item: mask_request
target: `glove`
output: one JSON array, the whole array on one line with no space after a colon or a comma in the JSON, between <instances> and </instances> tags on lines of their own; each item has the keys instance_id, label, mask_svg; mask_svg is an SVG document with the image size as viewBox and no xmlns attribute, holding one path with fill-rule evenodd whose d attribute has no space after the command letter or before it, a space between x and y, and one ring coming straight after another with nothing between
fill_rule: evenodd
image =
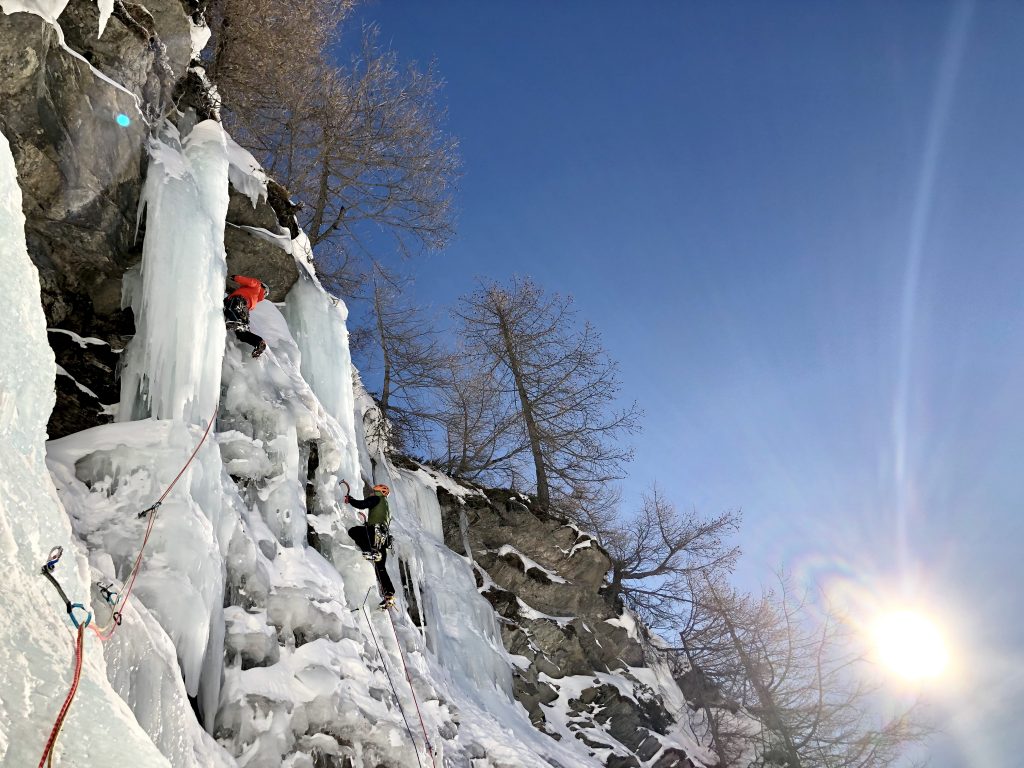
<instances>
[{"instance_id":1,"label":"glove","mask_svg":"<svg viewBox=\"0 0 1024 768\"><path fill-rule=\"evenodd\" d=\"M345 495L343 499L343 500L345 504L349 504L350 502L350 497L347 495Z\"/></svg>"}]
</instances>

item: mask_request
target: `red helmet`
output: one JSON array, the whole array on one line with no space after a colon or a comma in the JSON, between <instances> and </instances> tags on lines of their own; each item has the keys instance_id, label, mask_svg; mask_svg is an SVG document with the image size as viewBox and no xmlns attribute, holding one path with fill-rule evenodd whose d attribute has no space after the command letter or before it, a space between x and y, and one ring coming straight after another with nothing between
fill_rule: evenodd
<instances>
[{"instance_id":1,"label":"red helmet","mask_svg":"<svg viewBox=\"0 0 1024 768\"><path fill-rule=\"evenodd\" d=\"M381 493L385 497L389 495L390 491L389 486L382 484L378 484L373 487L373 490Z\"/></svg>"}]
</instances>

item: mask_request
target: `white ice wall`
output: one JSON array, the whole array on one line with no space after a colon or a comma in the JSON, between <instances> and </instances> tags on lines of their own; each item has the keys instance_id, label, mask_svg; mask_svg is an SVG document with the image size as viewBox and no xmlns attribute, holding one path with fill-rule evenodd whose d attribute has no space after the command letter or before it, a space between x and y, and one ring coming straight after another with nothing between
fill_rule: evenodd
<instances>
[{"instance_id":1,"label":"white ice wall","mask_svg":"<svg viewBox=\"0 0 1024 768\"><path fill-rule=\"evenodd\" d=\"M84 557L80 556L67 518L44 463L46 424L54 402L55 364L47 339L37 271L30 261L25 244L22 198L7 140L0 133L0 272L7 288L0 309L0 448L0 551L4 565L4 595L0 607L0 765L36 766L71 681L75 636L56 592L39 573L51 546L62 545L66 554L53 573L72 600L89 603L89 576ZM57 744L58 762L72 752L80 765L114 765L127 753L135 766L169 766L167 761L139 727L128 708L106 682L102 648L89 635L85 645L85 662L80 688Z\"/></svg>"}]
</instances>

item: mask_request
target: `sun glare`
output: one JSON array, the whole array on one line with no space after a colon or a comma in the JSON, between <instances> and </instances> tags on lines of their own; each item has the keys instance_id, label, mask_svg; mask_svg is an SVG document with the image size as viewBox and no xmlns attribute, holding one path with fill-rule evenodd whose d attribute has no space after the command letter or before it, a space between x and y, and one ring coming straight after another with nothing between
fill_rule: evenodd
<instances>
[{"instance_id":1,"label":"sun glare","mask_svg":"<svg viewBox=\"0 0 1024 768\"><path fill-rule=\"evenodd\" d=\"M883 615L876 621L873 635L880 661L897 674L909 680L922 680L938 678L949 666L949 652L946 640L938 626L930 619L923 615L912 611L902 610Z\"/></svg>"}]
</instances>

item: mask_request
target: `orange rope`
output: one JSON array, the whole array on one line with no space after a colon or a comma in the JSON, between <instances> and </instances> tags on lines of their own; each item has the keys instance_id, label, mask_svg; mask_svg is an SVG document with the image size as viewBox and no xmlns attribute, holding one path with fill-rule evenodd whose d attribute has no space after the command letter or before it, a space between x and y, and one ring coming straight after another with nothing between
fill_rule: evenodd
<instances>
[{"instance_id":1,"label":"orange rope","mask_svg":"<svg viewBox=\"0 0 1024 768\"><path fill-rule=\"evenodd\" d=\"M110 639L120 624L124 606L126 606L139 572L144 552L154 526L157 511L171 491L190 465L207 438L215 420L219 406L219 402L200 440L185 464L159 498L151 507L143 511L148 513L148 522L143 541L129 576L124 596L119 600L122 609L114 611L112 624L106 629L99 629L93 625L93 630L97 637L104 642Z\"/></svg>"},{"instance_id":2,"label":"orange rope","mask_svg":"<svg viewBox=\"0 0 1024 768\"><path fill-rule=\"evenodd\" d=\"M52 763L53 750L65 718L69 710L79 684L83 662L84 624L78 627L75 651L75 666L72 684L49 736L37 768L43 768L44 764Z\"/></svg>"}]
</instances>

